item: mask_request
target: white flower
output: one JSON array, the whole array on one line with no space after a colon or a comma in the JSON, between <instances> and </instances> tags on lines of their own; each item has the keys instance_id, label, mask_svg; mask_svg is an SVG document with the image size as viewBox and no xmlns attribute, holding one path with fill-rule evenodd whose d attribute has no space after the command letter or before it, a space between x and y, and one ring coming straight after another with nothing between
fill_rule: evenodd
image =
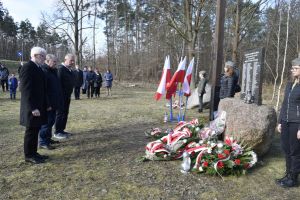
<instances>
[{"instance_id":1,"label":"white flower","mask_svg":"<svg viewBox=\"0 0 300 200\"><path fill-rule=\"evenodd\" d=\"M203 172L204 171L201 165L199 168L200 173L201 172Z\"/></svg>"},{"instance_id":2,"label":"white flower","mask_svg":"<svg viewBox=\"0 0 300 200\"><path fill-rule=\"evenodd\" d=\"M208 141L207 144L210 144L212 142Z\"/></svg>"},{"instance_id":3,"label":"white flower","mask_svg":"<svg viewBox=\"0 0 300 200\"><path fill-rule=\"evenodd\" d=\"M211 145L211 147L213 147L217 144L213 142L212 142Z\"/></svg>"},{"instance_id":4,"label":"white flower","mask_svg":"<svg viewBox=\"0 0 300 200\"><path fill-rule=\"evenodd\" d=\"M198 143L197 142L196 147L199 147L201 145Z\"/></svg>"},{"instance_id":5,"label":"white flower","mask_svg":"<svg viewBox=\"0 0 300 200\"><path fill-rule=\"evenodd\" d=\"M183 143L187 143L187 140L185 139L184 138Z\"/></svg>"},{"instance_id":6,"label":"white flower","mask_svg":"<svg viewBox=\"0 0 300 200\"><path fill-rule=\"evenodd\" d=\"M222 148L223 147L223 143L218 143L217 146L218 148Z\"/></svg>"},{"instance_id":7,"label":"white flower","mask_svg":"<svg viewBox=\"0 0 300 200\"><path fill-rule=\"evenodd\" d=\"M205 142L202 140L200 140L199 143L202 144Z\"/></svg>"},{"instance_id":8,"label":"white flower","mask_svg":"<svg viewBox=\"0 0 300 200\"><path fill-rule=\"evenodd\" d=\"M210 154L211 154L212 150L211 148L208 148L207 153Z\"/></svg>"},{"instance_id":9,"label":"white flower","mask_svg":"<svg viewBox=\"0 0 300 200\"><path fill-rule=\"evenodd\" d=\"M201 131L200 130L200 128L198 127L194 130L197 132Z\"/></svg>"}]
</instances>

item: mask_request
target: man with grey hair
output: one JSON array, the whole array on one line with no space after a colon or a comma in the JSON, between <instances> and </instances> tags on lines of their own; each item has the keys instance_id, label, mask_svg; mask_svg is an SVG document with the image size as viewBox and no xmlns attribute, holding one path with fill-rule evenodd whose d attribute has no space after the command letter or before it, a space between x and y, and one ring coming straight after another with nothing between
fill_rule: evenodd
<instances>
[{"instance_id":1,"label":"man with grey hair","mask_svg":"<svg viewBox=\"0 0 300 200\"><path fill-rule=\"evenodd\" d=\"M46 57L46 63L42 68L45 74L46 78L47 88L46 92L47 100L47 123L43 124L41 127L39 134L39 147L45 149L50 150L55 148L50 144L58 143L58 141L55 141L51 139L52 133L52 128L55 122L56 112L56 110L60 109L63 103L62 100L62 93L61 86L58 79L56 65L57 59L55 55L51 54L47 54Z\"/></svg>"},{"instance_id":2,"label":"man with grey hair","mask_svg":"<svg viewBox=\"0 0 300 200\"><path fill-rule=\"evenodd\" d=\"M37 164L44 162L47 156L43 156L37 153L38 139L38 135L41 125L45 123L47 119L46 110L46 81L45 76L40 66L44 64L46 52L43 48L37 47L33 47L31 50L31 60L22 67L20 71L21 98L20 109L20 125L21 125L26 127L24 139L24 147L25 161L30 163Z\"/></svg>"},{"instance_id":3,"label":"man with grey hair","mask_svg":"<svg viewBox=\"0 0 300 200\"><path fill-rule=\"evenodd\" d=\"M71 99L71 95L73 90L74 84L74 76L72 70L75 64L75 56L72 54L67 54L65 57L64 63L61 64L58 68L58 77L62 90L62 92L63 106L57 110L56 116L55 127L56 128L55 132L54 137L58 139L65 139L69 135L68 133L64 131L66 127L68 116L70 103Z\"/></svg>"}]
</instances>

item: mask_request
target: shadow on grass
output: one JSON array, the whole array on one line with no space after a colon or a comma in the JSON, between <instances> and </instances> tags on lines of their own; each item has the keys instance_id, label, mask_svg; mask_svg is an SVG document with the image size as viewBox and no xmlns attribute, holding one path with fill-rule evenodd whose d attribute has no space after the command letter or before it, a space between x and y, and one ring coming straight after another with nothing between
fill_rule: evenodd
<instances>
[{"instance_id":1,"label":"shadow on grass","mask_svg":"<svg viewBox=\"0 0 300 200\"><path fill-rule=\"evenodd\" d=\"M61 147L65 146L68 148L73 148L75 152L70 153L68 152L63 153L61 156L66 160L89 159L110 158L115 156L118 157L122 157L125 159L133 159L137 157L138 154L143 155L144 151L144 147L149 140L148 140L144 134L144 131L148 128L153 126L153 124L142 123L144 124L138 124L112 129L111 128L105 129L95 129L95 130L78 133L74 133L69 140L64 141L60 145Z\"/></svg>"}]
</instances>

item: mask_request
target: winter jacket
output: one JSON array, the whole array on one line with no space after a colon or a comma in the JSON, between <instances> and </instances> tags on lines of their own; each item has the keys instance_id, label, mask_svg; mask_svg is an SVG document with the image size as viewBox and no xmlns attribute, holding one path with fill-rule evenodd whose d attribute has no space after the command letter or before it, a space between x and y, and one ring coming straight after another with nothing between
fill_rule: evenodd
<instances>
[{"instance_id":1,"label":"winter jacket","mask_svg":"<svg viewBox=\"0 0 300 200\"><path fill-rule=\"evenodd\" d=\"M73 70L74 77L74 81L75 87L81 87L83 83L83 71L79 69L74 69L76 70Z\"/></svg>"},{"instance_id":2,"label":"winter jacket","mask_svg":"<svg viewBox=\"0 0 300 200\"><path fill-rule=\"evenodd\" d=\"M235 89L237 82L235 79L236 79L234 75L230 76L227 76L225 75L221 77L220 92L219 96L221 100L222 99L229 97L234 97L235 91Z\"/></svg>"},{"instance_id":3,"label":"winter jacket","mask_svg":"<svg viewBox=\"0 0 300 200\"><path fill-rule=\"evenodd\" d=\"M42 69L33 62L29 60L29 62L25 64L21 69L20 74L20 89L21 93L20 108L20 125L27 127L39 127L47 122L46 107L46 79ZM40 117L33 116L32 111L36 109L40 110Z\"/></svg>"},{"instance_id":4,"label":"winter jacket","mask_svg":"<svg viewBox=\"0 0 300 200\"><path fill-rule=\"evenodd\" d=\"M87 75L86 76L86 82L87 86L92 85L93 86L95 78L95 74L94 71L88 71Z\"/></svg>"},{"instance_id":5,"label":"winter jacket","mask_svg":"<svg viewBox=\"0 0 300 200\"><path fill-rule=\"evenodd\" d=\"M9 71L6 67L2 66L1 68L0 66L0 79L3 80L8 80L9 75Z\"/></svg>"},{"instance_id":6,"label":"winter jacket","mask_svg":"<svg viewBox=\"0 0 300 200\"><path fill-rule=\"evenodd\" d=\"M94 78L94 87L102 87L102 77L100 73L99 74L95 73Z\"/></svg>"},{"instance_id":7,"label":"winter jacket","mask_svg":"<svg viewBox=\"0 0 300 200\"><path fill-rule=\"evenodd\" d=\"M72 70L71 70L62 64L58 66L58 72L57 70L58 78L59 80L61 85L63 97L65 99L70 99L73 90L74 84L74 76Z\"/></svg>"},{"instance_id":8,"label":"winter jacket","mask_svg":"<svg viewBox=\"0 0 300 200\"><path fill-rule=\"evenodd\" d=\"M199 80L198 87L198 95L201 96L202 96L206 93L205 88L207 83L207 79L206 78L202 78Z\"/></svg>"},{"instance_id":9,"label":"winter jacket","mask_svg":"<svg viewBox=\"0 0 300 200\"><path fill-rule=\"evenodd\" d=\"M282 121L289 122L299 123L299 131L300 129L300 85L299 83L294 86L294 88L292 88L293 84L292 82L289 82L286 87L284 95L284 99L281 108L279 118L279 123L282 123Z\"/></svg>"},{"instance_id":10,"label":"winter jacket","mask_svg":"<svg viewBox=\"0 0 300 200\"><path fill-rule=\"evenodd\" d=\"M105 82L105 86L108 87L112 87L113 76L112 73L110 73L106 72L104 75Z\"/></svg>"},{"instance_id":11,"label":"winter jacket","mask_svg":"<svg viewBox=\"0 0 300 200\"><path fill-rule=\"evenodd\" d=\"M9 80L9 86L10 90L16 90L18 86L18 81L16 77L11 77Z\"/></svg>"},{"instance_id":12,"label":"winter jacket","mask_svg":"<svg viewBox=\"0 0 300 200\"><path fill-rule=\"evenodd\" d=\"M42 68L45 74L46 78L46 86L47 108L51 107L53 111L54 110L61 109L63 108L63 97L62 90L59 79L58 80L57 69L55 68L51 68L47 65L44 65Z\"/></svg>"},{"instance_id":13,"label":"winter jacket","mask_svg":"<svg viewBox=\"0 0 300 200\"><path fill-rule=\"evenodd\" d=\"M81 87L83 88L81 89L87 89L86 79L88 71L83 71L83 83Z\"/></svg>"}]
</instances>

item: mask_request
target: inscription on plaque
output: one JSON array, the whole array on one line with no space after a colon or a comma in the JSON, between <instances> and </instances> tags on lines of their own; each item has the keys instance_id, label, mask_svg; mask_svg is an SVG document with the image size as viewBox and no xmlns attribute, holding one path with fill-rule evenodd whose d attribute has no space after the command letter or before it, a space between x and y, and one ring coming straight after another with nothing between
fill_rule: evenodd
<instances>
[{"instance_id":1,"label":"inscription on plaque","mask_svg":"<svg viewBox=\"0 0 300 200\"><path fill-rule=\"evenodd\" d=\"M264 53L264 48L259 48L261 49L256 49L249 51L245 52L243 60L244 60L243 65L242 80L241 95L241 99L246 101L244 102L248 103L254 103L258 105L261 105L262 101L261 94L262 96L262 85L263 75Z\"/></svg>"}]
</instances>

